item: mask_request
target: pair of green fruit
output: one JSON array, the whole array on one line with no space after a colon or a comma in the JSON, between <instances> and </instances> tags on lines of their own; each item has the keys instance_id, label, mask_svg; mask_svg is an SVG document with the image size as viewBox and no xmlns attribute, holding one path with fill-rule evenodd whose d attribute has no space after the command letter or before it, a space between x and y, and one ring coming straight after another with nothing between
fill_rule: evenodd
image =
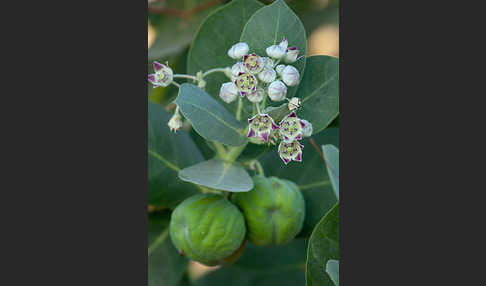
<instances>
[{"instance_id":1,"label":"pair of green fruit","mask_svg":"<svg viewBox=\"0 0 486 286\"><path fill-rule=\"evenodd\" d=\"M170 225L170 236L173 243L180 252L191 259L207 265L215 265L234 262L240 255L244 247L246 234L252 243L261 246L285 244L294 238L302 229L305 213L305 204L303 196L295 183L274 177L267 178L260 175L253 177L254 187L251 191L233 194L230 201L220 194L201 194L190 197L177 206L172 215Z\"/></svg>"}]
</instances>

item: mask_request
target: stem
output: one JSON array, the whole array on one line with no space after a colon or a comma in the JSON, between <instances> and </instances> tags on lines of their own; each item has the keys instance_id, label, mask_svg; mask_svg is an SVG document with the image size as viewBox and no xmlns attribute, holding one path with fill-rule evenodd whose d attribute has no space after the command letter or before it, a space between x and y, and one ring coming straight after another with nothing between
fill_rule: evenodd
<instances>
[{"instance_id":1,"label":"stem","mask_svg":"<svg viewBox=\"0 0 486 286\"><path fill-rule=\"evenodd\" d=\"M255 165L257 169L258 174L264 176L264 172L263 168L261 164L258 160L253 161L255 162Z\"/></svg>"},{"instance_id":2,"label":"stem","mask_svg":"<svg viewBox=\"0 0 486 286\"><path fill-rule=\"evenodd\" d=\"M229 152L227 154L226 159L228 162L232 162L236 160L241 153L242 153L246 146L247 146L248 142L243 145L230 148Z\"/></svg>"},{"instance_id":3,"label":"stem","mask_svg":"<svg viewBox=\"0 0 486 286\"><path fill-rule=\"evenodd\" d=\"M213 68L215 69L211 69L203 73L203 78L208 75L212 73L219 72L225 72L226 68Z\"/></svg>"},{"instance_id":4,"label":"stem","mask_svg":"<svg viewBox=\"0 0 486 286\"><path fill-rule=\"evenodd\" d=\"M215 141L213 141L213 144L216 150L216 153L224 160L227 155L227 151L224 146L220 143Z\"/></svg>"},{"instance_id":5,"label":"stem","mask_svg":"<svg viewBox=\"0 0 486 286\"><path fill-rule=\"evenodd\" d=\"M171 85L172 84L176 86L176 87L180 88L180 84L176 83L178 82L172 81Z\"/></svg>"},{"instance_id":6,"label":"stem","mask_svg":"<svg viewBox=\"0 0 486 286\"><path fill-rule=\"evenodd\" d=\"M260 104L256 103L255 104L258 114L261 114L259 105Z\"/></svg>"},{"instance_id":7,"label":"stem","mask_svg":"<svg viewBox=\"0 0 486 286\"><path fill-rule=\"evenodd\" d=\"M238 102L236 113L236 119L239 121L241 118L242 104L243 106L242 102L243 103L241 95L240 97L239 95Z\"/></svg>"},{"instance_id":8,"label":"stem","mask_svg":"<svg viewBox=\"0 0 486 286\"><path fill-rule=\"evenodd\" d=\"M195 81L198 79L194 76L182 74L175 74L174 73L173 78L184 78L191 79Z\"/></svg>"}]
</instances>

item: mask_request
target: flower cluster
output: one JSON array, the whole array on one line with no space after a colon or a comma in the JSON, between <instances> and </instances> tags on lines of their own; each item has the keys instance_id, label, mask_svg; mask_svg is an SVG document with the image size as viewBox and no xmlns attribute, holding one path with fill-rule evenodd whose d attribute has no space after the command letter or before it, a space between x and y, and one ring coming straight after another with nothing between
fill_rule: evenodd
<instances>
[{"instance_id":1,"label":"flower cluster","mask_svg":"<svg viewBox=\"0 0 486 286\"><path fill-rule=\"evenodd\" d=\"M288 87L296 86L300 80L300 75L298 70L291 65L278 64L282 61L288 64L295 63L298 59L299 50L294 46L288 47L288 41L285 37L280 44L271 46L266 49L266 53L268 57L263 57L254 53L249 53L250 49L247 43L241 42L234 45L228 50L228 56L239 61L231 67L231 82L224 83L221 87L219 95L224 102L230 103L237 99L238 94L243 97L254 103L260 103L266 95L273 101L283 101L286 97Z\"/></svg>"}]
</instances>

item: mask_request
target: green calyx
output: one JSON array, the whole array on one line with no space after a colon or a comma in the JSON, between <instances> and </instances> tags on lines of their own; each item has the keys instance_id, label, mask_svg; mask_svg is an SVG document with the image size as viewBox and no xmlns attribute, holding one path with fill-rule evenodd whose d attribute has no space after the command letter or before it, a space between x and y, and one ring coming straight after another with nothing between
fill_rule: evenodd
<instances>
[{"instance_id":1,"label":"green calyx","mask_svg":"<svg viewBox=\"0 0 486 286\"><path fill-rule=\"evenodd\" d=\"M173 243L180 253L191 259L210 266L225 263L241 247L245 237L246 231L244 218L242 214L235 205L219 194L200 194L191 197L183 201L172 213L170 224L170 236Z\"/></svg>"},{"instance_id":2,"label":"green calyx","mask_svg":"<svg viewBox=\"0 0 486 286\"><path fill-rule=\"evenodd\" d=\"M248 230L248 239L253 243L260 246L273 245L281 245L286 243L293 239L300 231L303 225L305 214L305 204L303 196L295 183L287 180L274 177L267 178L261 175L252 177L255 185L254 189L248 192L233 194L232 200L241 210L244 214Z\"/></svg>"}]
</instances>

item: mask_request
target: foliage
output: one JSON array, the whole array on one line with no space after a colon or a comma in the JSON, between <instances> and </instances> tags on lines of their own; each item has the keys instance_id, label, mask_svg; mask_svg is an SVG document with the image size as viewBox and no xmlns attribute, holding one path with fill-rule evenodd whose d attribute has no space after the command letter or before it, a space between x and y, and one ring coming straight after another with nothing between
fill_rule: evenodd
<instances>
[{"instance_id":1,"label":"foliage","mask_svg":"<svg viewBox=\"0 0 486 286\"><path fill-rule=\"evenodd\" d=\"M149 20L156 29L157 36L149 52L149 61L156 60L164 63L168 59L168 68L174 70L173 84L167 87L149 88L148 119L148 198L151 209L149 216L149 285L229 285L283 285L339 285L339 238L338 234L339 208L339 127L339 74L338 59L328 56L305 56L307 49L306 26L289 6L282 0L265 5L256 0L234 0L224 5L214 5L190 18L172 18L166 15L151 15ZM270 185L285 180L305 201L305 209L299 205L298 211L306 213L303 220L282 246L248 240L248 231L245 241L232 257L233 262L194 281L187 277L188 257L180 255L169 238L172 210L202 193L220 193L226 201L218 211L224 214L212 216L212 206L207 206L207 211L198 201L178 210L178 241L196 258L201 257L200 247L211 249L213 241L217 244L230 238L231 224L225 223L227 208L239 207L247 224L252 217L247 208L266 216L275 231L289 219L281 216L283 207L280 202L290 202L274 193L279 187ZM276 80L284 81L287 101L281 101L271 97L269 84L256 72L254 76L264 95L259 101L250 100L255 94L244 94L237 84L238 92L234 97L224 98L220 93L222 84L235 81L235 75L231 69L240 59L229 57L228 50L238 42L248 43L250 53L274 59L269 69L277 71ZM249 195L257 191L253 178L270 178L268 188L272 194L265 205L257 203L259 197ZM206 2L202 0L169 1L164 4L190 10ZM274 45L285 48L285 57L271 56L266 49ZM280 72L277 65L284 63L295 68L298 80L295 84L291 81L294 71ZM309 1L301 1L299 5L293 4L300 14L308 13ZM299 123L293 135L282 122ZM295 50L302 56L294 61L285 58ZM250 198L240 207L232 197ZM160 76L156 68L149 67L153 80ZM189 226L186 218L189 213L193 213L194 226ZM297 105L288 104L294 97L299 100Z\"/></svg>"}]
</instances>

